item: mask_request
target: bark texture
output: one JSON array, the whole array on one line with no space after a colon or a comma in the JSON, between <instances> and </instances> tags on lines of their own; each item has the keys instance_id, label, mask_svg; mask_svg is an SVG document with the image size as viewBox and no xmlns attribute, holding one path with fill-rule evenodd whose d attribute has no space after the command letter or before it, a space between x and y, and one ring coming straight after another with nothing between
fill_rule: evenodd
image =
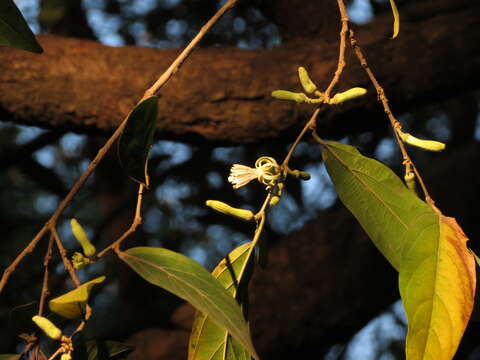
<instances>
[{"instance_id":1,"label":"bark texture","mask_svg":"<svg viewBox=\"0 0 480 360\"><path fill-rule=\"evenodd\" d=\"M276 137L291 137L311 112L311 106L273 100L269 94L274 89L300 90L295 69L300 65L306 66L321 89L327 86L336 67L338 42L326 42L321 39L291 40L278 48L249 51L233 48L198 49L181 70L164 88L160 96L158 128L160 137L195 142L203 140L225 143L250 143ZM44 35L40 40L47 53L40 56L6 48L0 49L0 118L20 123L82 131L110 132L124 117L147 88L178 54L178 50L160 50L130 47L112 48L92 42ZM390 13L356 32L374 71L383 85L397 114L421 104L439 101L478 87L480 62L480 32L472 30L480 27L480 3L462 0L427 1L403 12L401 36L394 41L387 39L392 29ZM350 53L347 59L349 66L337 90L344 90L354 86L365 86L370 92L364 98L339 106L324 114L319 126L324 135L338 137L375 128L386 121L373 91L357 61Z\"/></svg>"}]
</instances>

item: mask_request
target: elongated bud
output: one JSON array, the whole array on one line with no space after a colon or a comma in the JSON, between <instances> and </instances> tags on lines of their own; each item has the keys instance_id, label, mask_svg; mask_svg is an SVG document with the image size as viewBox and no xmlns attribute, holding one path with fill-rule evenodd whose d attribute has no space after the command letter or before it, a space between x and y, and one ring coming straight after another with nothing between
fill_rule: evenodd
<instances>
[{"instance_id":1,"label":"elongated bud","mask_svg":"<svg viewBox=\"0 0 480 360\"><path fill-rule=\"evenodd\" d=\"M55 340L59 340L60 339L62 335L62 331L54 325L51 321L44 317L36 315L32 317L32 320L46 335Z\"/></svg>"},{"instance_id":2,"label":"elongated bud","mask_svg":"<svg viewBox=\"0 0 480 360\"><path fill-rule=\"evenodd\" d=\"M304 171L297 170L293 170L292 172L291 170L291 175L292 175L303 180L309 180L311 177L309 173Z\"/></svg>"},{"instance_id":3,"label":"elongated bud","mask_svg":"<svg viewBox=\"0 0 480 360\"><path fill-rule=\"evenodd\" d=\"M423 140L415 137L408 133L404 133L400 131L398 132L402 140L408 144L414 146L427 150L432 151L440 151L444 150L446 145L444 143L436 141L430 140Z\"/></svg>"},{"instance_id":4,"label":"elongated bud","mask_svg":"<svg viewBox=\"0 0 480 360\"><path fill-rule=\"evenodd\" d=\"M246 221L250 221L255 217L252 211L244 209L240 209L232 207L227 204L220 201L211 200L206 201L206 205L214 210L222 213L228 215L233 216Z\"/></svg>"},{"instance_id":5,"label":"elongated bud","mask_svg":"<svg viewBox=\"0 0 480 360\"><path fill-rule=\"evenodd\" d=\"M273 195L270 199L269 204L270 206L274 206L278 204L279 203L281 198L277 195Z\"/></svg>"},{"instance_id":6,"label":"elongated bud","mask_svg":"<svg viewBox=\"0 0 480 360\"><path fill-rule=\"evenodd\" d=\"M307 100L307 96L303 93L297 93L285 90L274 90L276 91L272 91L271 96L277 99L282 100L294 101L298 103L302 103L306 101Z\"/></svg>"},{"instance_id":7,"label":"elongated bud","mask_svg":"<svg viewBox=\"0 0 480 360\"><path fill-rule=\"evenodd\" d=\"M329 103L332 104L339 104L344 102L364 95L367 93L366 89L359 87L354 87L344 92L335 94L333 98L330 99Z\"/></svg>"},{"instance_id":8,"label":"elongated bud","mask_svg":"<svg viewBox=\"0 0 480 360\"><path fill-rule=\"evenodd\" d=\"M304 67L299 67L298 69L298 73L301 84L303 88L307 94L311 94L317 90L317 87L310 78L307 71Z\"/></svg>"},{"instance_id":9,"label":"elongated bud","mask_svg":"<svg viewBox=\"0 0 480 360\"><path fill-rule=\"evenodd\" d=\"M72 232L76 239L82 247L84 254L89 257L94 256L96 252L96 248L95 247L90 241L82 226L80 225L76 219L71 219L71 228Z\"/></svg>"}]
</instances>

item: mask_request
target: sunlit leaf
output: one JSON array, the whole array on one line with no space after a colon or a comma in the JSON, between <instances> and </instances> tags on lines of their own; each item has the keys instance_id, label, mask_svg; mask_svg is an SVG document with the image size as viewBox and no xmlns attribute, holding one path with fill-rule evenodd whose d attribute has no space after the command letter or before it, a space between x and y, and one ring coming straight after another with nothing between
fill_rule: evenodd
<instances>
[{"instance_id":1,"label":"sunlit leaf","mask_svg":"<svg viewBox=\"0 0 480 360\"><path fill-rule=\"evenodd\" d=\"M248 360L251 358L249 354L238 341L231 337L225 329L219 326L206 315L197 310L192 328L192 332L190 338L188 360ZM237 297L240 283L245 277L248 263L252 258L252 254L251 243L249 242L235 249L217 265L212 274L224 287L233 297Z\"/></svg>"},{"instance_id":2,"label":"sunlit leaf","mask_svg":"<svg viewBox=\"0 0 480 360\"><path fill-rule=\"evenodd\" d=\"M119 359L124 358L135 349L132 346L118 342L112 341L100 341L102 340L90 340L86 342L86 347L88 356L88 360L107 360L112 358Z\"/></svg>"},{"instance_id":3,"label":"sunlit leaf","mask_svg":"<svg viewBox=\"0 0 480 360\"><path fill-rule=\"evenodd\" d=\"M127 123L119 141L118 146L118 154L120 163L130 177L134 180L148 187L147 161L149 152L153 142L158 111L158 96L151 96L139 103L131 112L128 117Z\"/></svg>"},{"instance_id":4,"label":"sunlit leaf","mask_svg":"<svg viewBox=\"0 0 480 360\"><path fill-rule=\"evenodd\" d=\"M21 49L36 53L42 53L43 50L37 41L34 35L28 26L20 11L12 0L0 0L0 45L12 47Z\"/></svg>"},{"instance_id":5,"label":"sunlit leaf","mask_svg":"<svg viewBox=\"0 0 480 360\"><path fill-rule=\"evenodd\" d=\"M181 254L163 248L137 247L128 250L120 254L121 259L147 281L168 291L191 303L194 307L206 314L216 323L225 329L248 350L251 355L258 359L250 337L249 327L243 316L241 308L236 301L214 277L200 265L191 259Z\"/></svg>"},{"instance_id":6,"label":"sunlit leaf","mask_svg":"<svg viewBox=\"0 0 480 360\"><path fill-rule=\"evenodd\" d=\"M398 9L394 0L390 0L390 4L391 6L394 19L393 32L392 39L396 38L398 36L400 28L400 21Z\"/></svg>"},{"instance_id":7,"label":"sunlit leaf","mask_svg":"<svg viewBox=\"0 0 480 360\"><path fill-rule=\"evenodd\" d=\"M405 245L402 254L401 270L399 276L399 283L400 291L408 321L408 330L406 350L408 360L424 359L449 360L453 358L464 332L473 308L476 284L475 263L474 257L466 246L467 239L454 218L446 217L438 213L436 221L419 233Z\"/></svg>"},{"instance_id":8,"label":"sunlit leaf","mask_svg":"<svg viewBox=\"0 0 480 360\"><path fill-rule=\"evenodd\" d=\"M63 295L53 299L49 303L49 307L51 311L66 318L71 319L75 319L81 317L85 310L85 307L89 298L92 288L95 285L101 283L105 280L105 275L97 278L83 284L77 288Z\"/></svg>"},{"instance_id":9,"label":"sunlit leaf","mask_svg":"<svg viewBox=\"0 0 480 360\"><path fill-rule=\"evenodd\" d=\"M0 354L0 360L19 360L21 358L21 354Z\"/></svg>"},{"instance_id":10,"label":"sunlit leaf","mask_svg":"<svg viewBox=\"0 0 480 360\"><path fill-rule=\"evenodd\" d=\"M420 232L435 219L435 214L431 208L406 187L402 181L386 166L379 161L361 155L356 148L342 143L325 141L321 144L323 160L337 192L341 200L357 219L377 247L392 265L399 271L402 249L408 238Z\"/></svg>"}]
</instances>

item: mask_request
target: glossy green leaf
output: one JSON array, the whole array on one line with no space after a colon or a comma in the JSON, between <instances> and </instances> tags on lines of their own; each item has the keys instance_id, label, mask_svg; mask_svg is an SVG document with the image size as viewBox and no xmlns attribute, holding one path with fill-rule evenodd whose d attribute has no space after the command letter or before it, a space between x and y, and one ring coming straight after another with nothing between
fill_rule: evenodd
<instances>
[{"instance_id":1,"label":"glossy green leaf","mask_svg":"<svg viewBox=\"0 0 480 360\"><path fill-rule=\"evenodd\" d=\"M37 41L34 35L28 26L20 11L12 0L0 0L0 45L12 47L21 49L36 53L42 53L43 50Z\"/></svg>"},{"instance_id":2,"label":"glossy green leaf","mask_svg":"<svg viewBox=\"0 0 480 360\"><path fill-rule=\"evenodd\" d=\"M85 307L89 298L91 291L94 285L101 283L106 279L104 275L83 284L77 288L63 295L49 301L49 307L51 311L68 319L75 319L81 317L85 310Z\"/></svg>"},{"instance_id":3,"label":"glossy green leaf","mask_svg":"<svg viewBox=\"0 0 480 360\"><path fill-rule=\"evenodd\" d=\"M425 359L446 360L452 359L457 349L471 315L474 302L476 282L475 258L466 246L467 239L455 220L437 213L436 221L427 226L406 244L402 252L401 270L399 276L399 286L408 322L408 331L406 345L407 360L421 360Z\"/></svg>"},{"instance_id":4,"label":"glossy green leaf","mask_svg":"<svg viewBox=\"0 0 480 360\"><path fill-rule=\"evenodd\" d=\"M341 200L357 219L377 247L392 265L398 270L400 268L402 248L409 237L414 236L430 224L436 221L436 216L432 209L405 186L403 182L386 166L378 161L361 155L356 148L342 143L325 141L321 145L323 159L332 181Z\"/></svg>"},{"instance_id":5,"label":"glossy green leaf","mask_svg":"<svg viewBox=\"0 0 480 360\"><path fill-rule=\"evenodd\" d=\"M215 323L224 328L247 349L252 356L258 359L251 340L249 328L243 316L241 308L236 301L214 277L200 265L191 259L181 254L163 248L137 247L128 250L120 254L121 259L148 282L163 288L189 302L196 308L210 317Z\"/></svg>"},{"instance_id":6,"label":"glossy green leaf","mask_svg":"<svg viewBox=\"0 0 480 360\"><path fill-rule=\"evenodd\" d=\"M118 143L118 154L120 162L122 166L131 179L148 187L149 183L147 167L148 154L153 143L157 117L158 111L158 96L151 96L139 103L131 112L128 117L127 122L120 139Z\"/></svg>"},{"instance_id":7,"label":"glossy green leaf","mask_svg":"<svg viewBox=\"0 0 480 360\"><path fill-rule=\"evenodd\" d=\"M87 360L107 360L113 358L117 359L121 359L126 358L126 356L134 350L133 346L113 341L90 340L86 342L86 348L88 356Z\"/></svg>"},{"instance_id":8,"label":"glossy green leaf","mask_svg":"<svg viewBox=\"0 0 480 360\"><path fill-rule=\"evenodd\" d=\"M0 360L19 360L21 358L21 354L0 354Z\"/></svg>"},{"instance_id":9,"label":"glossy green leaf","mask_svg":"<svg viewBox=\"0 0 480 360\"><path fill-rule=\"evenodd\" d=\"M230 336L226 330L215 323L208 316L197 310L192 328L189 344L189 349L188 360L248 360L251 358L249 354L239 342ZM245 278L248 263L252 258L252 254L251 241L235 249L217 265L212 274L233 297L237 297L240 282Z\"/></svg>"},{"instance_id":10,"label":"glossy green leaf","mask_svg":"<svg viewBox=\"0 0 480 360\"><path fill-rule=\"evenodd\" d=\"M392 12L394 17L393 34L391 38L393 39L397 37L399 33L400 27L400 21L398 9L394 0L390 0L390 4L392 9Z\"/></svg>"}]
</instances>

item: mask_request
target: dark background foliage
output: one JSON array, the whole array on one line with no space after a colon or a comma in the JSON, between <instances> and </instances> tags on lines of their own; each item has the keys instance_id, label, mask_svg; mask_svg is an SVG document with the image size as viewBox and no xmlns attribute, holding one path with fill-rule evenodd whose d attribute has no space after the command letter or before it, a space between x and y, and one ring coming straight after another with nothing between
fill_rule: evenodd
<instances>
[{"instance_id":1,"label":"dark background foliage","mask_svg":"<svg viewBox=\"0 0 480 360\"><path fill-rule=\"evenodd\" d=\"M202 139L184 143L173 141L158 141L152 150L150 164L152 183L144 202L144 225L126 244L161 246L185 253L210 268L237 245L249 239L254 229L235 220L212 213L202 205L209 199L218 199L238 207L257 208L263 199L263 187L257 183L234 192L226 180L231 163L253 164L257 157L266 155L281 159L286 153L288 143L283 136L250 145L224 146ZM5 114L0 125L0 182L2 186L0 197L2 240L0 244L0 267L6 266L27 243L53 210L105 140L105 135L73 133L64 128L43 129L17 125ZM165 48L184 46L219 7L222 2L193 0L50 0L30 1L17 1L36 32L96 40L114 46L135 45ZM446 157L413 151L413 156L434 184L434 190L445 213L454 216L471 213L459 221L473 240L479 232L478 221L475 215L477 192L472 188L478 177L476 170L478 101L477 85L471 85L441 104L427 93L418 106L411 106L400 118L416 135L448 142ZM112 256L105 261L94 265L81 273L83 281L101 274L107 274L108 282L93 299L95 314L88 326L87 336L124 341L136 334L147 334L159 342L179 343L185 340L185 329L177 339L171 336L182 328L182 311L174 312L180 304L178 299L140 280ZM365 313L349 320L338 320L341 326L334 334L315 337L304 331L285 351L280 343L274 350L262 350L280 360L280 354L300 354L313 347L326 359L402 359L405 324L400 304L394 302L398 296L394 284L388 287L389 294ZM312 32L337 41L338 18L334 1L325 1L325 11L312 14L322 26L316 29L306 22L303 28L289 18L288 9L297 6L308 8L310 2L292 1L283 8L268 0L240 1L201 42L203 47L235 46L246 49L270 48L302 40ZM113 152L104 161L68 209L61 222L60 231L69 251L77 249L67 223L74 216L86 227L97 248L105 246L128 227L133 215L136 186L124 176ZM270 212L266 237L272 247L281 246L315 218L328 219L332 223L345 216L328 179L316 145L305 141L298 149L292 164L313 174L310 182L289 181L281 203ZM42 276L41 265L46 246L46 240L17 270L0 299L0 349L4 352L16 351L21 342L16 335L34 330L28 317L35 309L40 290ZM342 139L358 146L368 155L373 155L401 172L399 156L386 123L361 133L349 134ZM361 23L390 11L388 1L350 1L351 17ZM70 285L57 256L51 282L52 295L62 294ZM469 331L458 359L475 359L477 348L473 329ZM358 230L348 230L349 235L338 235L337 230L357 229L353 220L349 217L328 235L333 243L338 238L360 236ZM286 313L297 299L278 299ZM462 184L454 173L473 185L461 189L455 188L453 184ZM332 264L332 273L318 274L320 278L341 276ZM375 258L394 282L394 276L380 258ZM355 334L373 316L367 331ZM414 1L399 1L401 11ZM305 254L304 262L321 261ZM176 357L185 358L181 345ZM151 333L151 328L164 329L159 333Z\"/></svg>"}]
</instances>

